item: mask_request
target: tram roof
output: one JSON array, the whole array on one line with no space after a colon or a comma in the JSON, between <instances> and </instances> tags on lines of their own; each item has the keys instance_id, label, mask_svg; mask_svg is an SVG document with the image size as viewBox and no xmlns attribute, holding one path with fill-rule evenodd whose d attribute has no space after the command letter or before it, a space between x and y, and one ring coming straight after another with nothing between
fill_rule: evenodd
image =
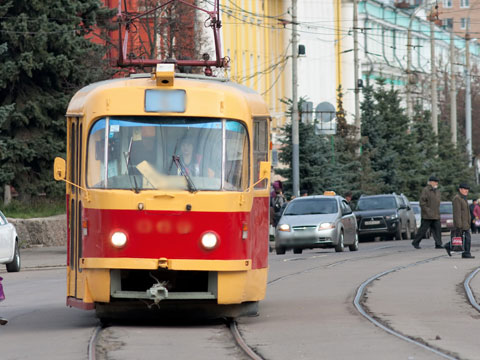
<instances>
[{"instance_id":1,"label":"tram roof","mask_svg":"<svg viewBox=\"0 0 480 360\"><path fill-rule=\"evenodd\" d=\"M268 107L262 97L255 91L245 86L230 81L226 79L208 77L190 74L175 74L174 86L158 87L155 80L151 74L137 74L128 78L119 78L93 83L79 90L70 101L67 111L67 116L96 116L101 112L103 116L110 115L141 115L144 108L144 95L146 89L185 89L188 95L203 95L202 102L192 101L192 96L188 103L194 105L183 114L187 116L195 115L199 116L203 110L203 116L209 116L232 117L228 113L232 103L235 103L235 112L239 117L239 112L244 114L241 118L256 116L269 116ZM216 106L204 106L207 98L209 104L224 101L222 112L226 113L219 114ZM144 115L159 115L157 114L147 113ZM182 115L177 112L175 115ZM136 102L139 106L135 107Z\"/></svg>"}]
</instances>

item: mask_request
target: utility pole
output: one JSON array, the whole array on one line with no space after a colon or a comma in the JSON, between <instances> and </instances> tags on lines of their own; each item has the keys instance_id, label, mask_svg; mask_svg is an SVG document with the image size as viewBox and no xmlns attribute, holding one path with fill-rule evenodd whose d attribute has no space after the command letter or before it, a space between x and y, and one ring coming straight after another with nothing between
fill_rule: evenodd
<instances>
[{"instance_id":1,"label":"utility pole","mask_svg":"<svg viewBox=\"0 0 480 360\"><path fill-rule=\"evenodd\" d=\"M413 110L412 112L411 85L411 80L412 46L412 31L411 29L413 17L415 12L411 15L407 35L407 70L406 68L407 75L406 94L407 110L407 114L409 121L411 121Z\"/></svg>"},{"instance_id":2,"label":"utility pole","mask_svg":"<svg viewBox=\"0 0 480 360\"><path fill-rule=\"evenodd\" d=\"M361 125L360 110L359 87L358 85L359 81L359 70L358 47L358 0L353 0L353 28L354 50L354 82L355 104L355 139L359 142L361 135Z\"/></svg>"},{"instance_id":3,"label":"utility pole","mask_svg":"<svg viewBox=\"0 0 480 360\"><path fill-rule=\"evenodd\" d=\"M426 4L421 4L414 10L410 16L409 20L409 24L407 32L407 67L406 71L407 75L406 96L407 110L407 116L411 119L413 113L412 94L412 83L413 81L411 77L412 69L412 51L413 47L412 42L412 29L413 21L417 14Z\"/></svg>"},{"instance_id":4,"label":"utility pole","mask_svg":"<svg viewBox=\"0 0 480 360\"><path fill-rule=\"evenodd\" d=\"M456 148L457 140L457 111L456 94L455 67L454 62L455 56L454 58L455 52L454 37L453 26L450 35L450 57L451 71L450 94L450 99L451 107L450 111L451 139L452 143Z\"/></svg>"},{"instance_id":5,"label":"utility pole","mask_svg":"<svg viewBox=\"0 0 480 360\"><path fill-rule=\"evenodd\" d=\"M299 192L299 135L298 112L297 87L298 80L297 67L298 52L297 29L297 0L292 0L292 185L293 195L297 197L300 195Z\"/></svg>"},{"instance_id":6,"label":"utility pole","mask_svg":"<svg viewBox=\"0 0 480 360\"><path fill-rule=\"evenodd\" d=\"M431 95L432 109L431 113L432 119L431 118L433 130L435 135L438 135L438 128L437 105L437 81L436 76L435 53L435 32L434 15L432 14L430 25L430 36L431 58Z\"/></svg>"},{"instance_id":7,"label":"utility pole","mask_svg":"<svg viewBox=\"0 0 480 360\"><path fill-rule=\"evenodd\" d=\"M466 142L467 152L469 159L469 166L472 166L472 119L471 96L471 90L470 67L470 53L469 49L470 43L469 24L470 18L468 18L467 31L465 38L466 42L466 52L465 56L466 62L465 66L466 86L466 93L465 108L465 112L466 120L465 118L466 130Z\"/></svg>"}]
</instances>

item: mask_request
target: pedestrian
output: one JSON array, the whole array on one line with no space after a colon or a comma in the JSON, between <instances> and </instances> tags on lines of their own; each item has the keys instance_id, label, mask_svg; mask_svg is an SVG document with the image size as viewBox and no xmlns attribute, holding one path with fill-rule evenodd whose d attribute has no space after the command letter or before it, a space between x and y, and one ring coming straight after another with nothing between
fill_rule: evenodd
<instances>
[{"instance_id":1,"label":"pedestrian","mask_svg":"<svg viewBox=\"0 0 480 360\"><path fill-rule=\"evenodd\" d=\"M425 236L428 229L430 228L435 241L435 248L439 249L443 248L442 244L441 235L440 208L441 195L438 187L439 179L435 176L430 176L428 183L423 189L420 196L421 218L421 225L412 243L415 249L420 249L419 243Z\"/></svg>"},{"instance_id":2,"label":"pedestrian","mask_svg":"<svg viewBox=\"0 0 480 360\"><path fill-rule=\"evenodd\" d=\"M471 232L472 234L477 232L476 219L479 219L475 216L474 211L476 206L477 208L477 201L475 198L470 205L469 208L472 221L471 222Z\"/></svg>"},{"instance_id":3,"label":"pedestrian","mask_svg":"<svg viewBox=\"0 0 480 360\"><path fill-rule=\"evenodd\" d=\"M348 204L351 206L352 194L352 192L351 191L347 191L344 195L344 197Z\"/></svg>"},{"instance_id":4,"label":"pedestrian","mask_svg":"<svg viewBox=\"0 0 480 360\"><path fill-rule=\"evenodd\" d=\"M0 279L0 302L4 300L5 300L5 294L4 294L2 282L3 278L1 276ZM0 316L0 325L4 325L8 323L8 320Z\"/></svg>"},{"instance_id":5,"label":"pedestrian","mask_svg":"<svg viewBox=\"0 0 480 360\"><path fill-rule=\"evenodd\" d=\"M302 190L301 193L301 197L305 197L308 196L308 191L306 190Z\"/></svg>"},{"instance_id":6,"label":"pedestrian","mask_svg":"<svg viewBox=\"0 0 480 360\"><path fill-rule=\"evenodd\" d=\"M475 227L475 232L473 230L472 233L475 233L478 232L478 229L480 225L480 205L477 199L477 202L473 210L472 224L473 223Z\"/></svg>"},{"instance_id":7,"label":"pedestrian","mask_svg":"<svg viewBox=\"0 0 480 360\"><path fill-rule=\"evenodd\" d=\"M278 188L277 190L276 188L276 195L273 201L274 218L274 222L273 226L275 227L280 219L282 214L285 207L286 202L287 202L285 197L283 194L282 189Z\"/></svg>"},{"instance_id":8,"label":"pedestrian","mask_svg":"<svg viewBox=\"0 0 480 360\"><path fill-rule=\"evenodd\" d=\"M453 199L453 216L454 228L452 231L452 236L464 237L464 250L461 258L470 259L476 258L470 254L471 242L471 236L470 231L471 217L467 197L469 190L468 184L463 183L458 186L458 192ZM444 246L449 256L451 256L451 241Z\"/></svg>"}]
</instances>

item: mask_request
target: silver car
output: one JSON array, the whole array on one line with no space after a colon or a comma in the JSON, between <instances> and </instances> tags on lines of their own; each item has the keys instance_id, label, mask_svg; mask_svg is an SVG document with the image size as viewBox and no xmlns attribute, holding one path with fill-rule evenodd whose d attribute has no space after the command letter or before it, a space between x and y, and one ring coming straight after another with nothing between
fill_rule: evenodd
<instances>
[{"instance_id":1,"label":"silver car","mask_svg":"<svg viewBox=\"0 0 480 360\"><path fill-rule=\"evenodd\" d=\"M1 211L0 212L0 264L6 264L6 268L8 272L16 272L20 271L20 255L18 242L18 238L16 230L13 224L9 223Z\"/></svg>"},{"instance_id":2,"label":"silver car","mask_svg":"<svg viewBox=\"0 0 480 360\"><path fill-rule=\"evenodd\" d=\"M314 248L335 248L335 252L343 252L345 244L349 246L350 251L354 251L358 250L358 245L357 224L355 216L346 200L342 197L337 195L320 195L296 198L288 204L275 230L275 248L277 254L285 254L286 250L293 249L293 252L297 254L302 253L303 249Z\"/></svg>"}]
</instances>

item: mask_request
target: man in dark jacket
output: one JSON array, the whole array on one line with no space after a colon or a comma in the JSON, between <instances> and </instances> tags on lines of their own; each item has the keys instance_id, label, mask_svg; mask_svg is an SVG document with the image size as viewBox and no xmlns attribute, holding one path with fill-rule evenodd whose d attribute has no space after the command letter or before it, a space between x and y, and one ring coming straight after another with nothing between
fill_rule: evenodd
<instances>
[{"instance_id":1,"label":"man in dark jacket","mask_svg":"<svg viewBox=\"0 0 480 360\"><path fill-rule=\"evenodd\" d=\"M420 249L420 241L424 238L427 231L430 228L435 241L435 248L437 249L442 248L440 214L440 203L441 199L440 192L438 189L438 178L434 176L431 176L426 187L422 191L420 198L421 216L421 225L412 243L412 244L416 249Z\"/></svg>"},{"instance_id":2,"label":"man in dark jacket","mask_svg":"<svg viewBox=\"0 0 480 360\"><path fill-rule=\"evenodd\" d=\"M469 186L466 184L460 184L458 189L459 193L456 194L452 201L453 205L453 216L454 228L452 231L454 236L464 236L464 250L462 254L462 258L472 259L476 257L471 255L470 251L471 245L471 238L470 229L471 217L467 197L469 190ZM450 242L445 245L445 248L449 256L451 256L451 244Z\"/></svg>"}]
</instances>

